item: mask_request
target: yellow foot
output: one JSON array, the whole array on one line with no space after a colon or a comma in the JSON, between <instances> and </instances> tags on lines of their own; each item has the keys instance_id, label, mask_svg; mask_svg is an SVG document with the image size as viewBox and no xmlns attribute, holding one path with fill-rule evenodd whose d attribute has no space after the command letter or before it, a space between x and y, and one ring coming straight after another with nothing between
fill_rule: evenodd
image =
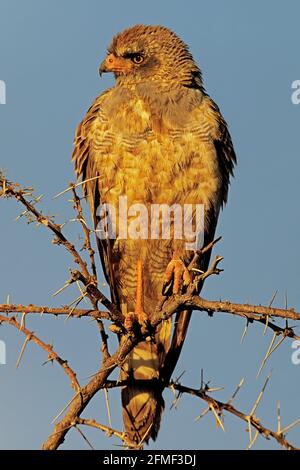
<instances>
[{"instance_id":1,"label":"yellow foot","mask_svg":"<svg viewBox=\"0 0 300 470\"><path fill-rule=\"evenodd\" d=\"M125 317L124 326L126 330L132 330L133 328L134 323L137 322L142 326L148 321L148 317L146 313L142 311L139 311L135 310L135 312L128 312Z\"/></svg>"},{"instance_id":2,"label":"yellow foot","mask_svg":"<svg viewBox=\"0 0 300 470\"><path fill-rule=\"evenodd\" d=\"M124 326L126 330L132 330L135 319L135 314L132 312L127 312L125 316Z\"/></svg>"},{"instance_id":3,"label":"yellow foot","mask_svg":"<svg viewBox=\"0 0 300 470\"><path fill-rule=\"evenodd\" d=\"M191 277L188 269L178 254L174 253L172 260L169 263L165 272L163 279L163 285L162 294L164 295L177 294L181 292L183 288L188 286L191 281Z\"/></svg>"},{"instance_id":4,"label":"yellow foot","mask_svg":"<svg viewBox=\"0 0 300 470\"><path fill-rule=\"evenodd\" d=\"M135 314L137 318L138 323L141 325L145 324L148 320L148 317L146 313L142 311L138 311L140 312L135 312Z\"/></svg>"}]
</instances>

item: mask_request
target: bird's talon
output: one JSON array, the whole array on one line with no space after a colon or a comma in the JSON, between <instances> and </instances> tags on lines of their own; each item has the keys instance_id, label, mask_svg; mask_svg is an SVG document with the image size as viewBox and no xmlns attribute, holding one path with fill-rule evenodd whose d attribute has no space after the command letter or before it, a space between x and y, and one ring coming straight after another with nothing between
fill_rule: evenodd
<instances>
[{"instance_id":1,"label":"bird's talon","mask_svg":"<svg viewBox=\"0 0 300 470\"><path fill-rule=\"evenodd\" d=\"M136 322L141 326L145 326L148 322L148 317L146 313L142 311L137 311L137 310L134 312L130 312L126 314L124 325L125 329L129 331L133 329L134 323Z\"/></svg>"},{"instance_id":2,"label":"bird's talon","mask_svg":"<svg viewBox=\"0 0 300 470\"><path fill-rule=\"evenodd\" d=\"M112 324L109 326L109 330L114 333L116 334L120 334L122 331L121 327L115 324Z\"/></svg>"},{"instance_id":3,"label":"bird's talon","mask_svg":"<svg viewBox=\"0 0 300 470\"><path fill-rule=\"evenodd\" d=\"M185 265L183 261L178 257L174 257L168 265L164 275L163 282L163 287L162 291L163 295L167 295L171 293L176 294L180 293L182 287L188 286L191 282L191 277L188 269Z\"/></svg>"},{"instance_id":4,"label":"bird's talon","mask_svg":"<svg viewBox=\"0 0 300 470\"><path fill-rule=\"evenodd\" d=\"M135 313L131 312L130 312L128 313L127 313L125 318L124 325L125 329L129 331L133 329L133 325L136 318Z\"/></svg>"},{"instance_id":5,"label":"bird's talon","mask_svg":"<svg viewBox=\"0 0 300 470\"><path fill-rule=\"evenodd\" d=\"M141 312L137 312L136 314L138 323L141 325L143 325L147 323L148 321L148 317L146 313L142 311Z\"/></svg>"}]
</instances>

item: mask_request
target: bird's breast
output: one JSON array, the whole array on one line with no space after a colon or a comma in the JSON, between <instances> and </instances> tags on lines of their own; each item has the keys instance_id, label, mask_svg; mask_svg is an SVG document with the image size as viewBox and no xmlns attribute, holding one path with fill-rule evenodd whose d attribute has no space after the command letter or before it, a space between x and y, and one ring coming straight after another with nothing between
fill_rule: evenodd
<instances>
[{"instance_id":1,"label":"bird's breast","mask_svg":"<svg viewBox=\"0 0 300 470\"><path fill-rule=\"evenodd\" d=\"M220 177L216 153L208 124L201 120L194 121L183 127L174 128L161 116L153 115L141 100L133 100L115 111L114 115L108 119L107 130L103 130L103 123L101 129L101 139L94 138L97 160L97 165L101 173L100 188L102 199L106 202L117 204L120 195L126 195L128 199L128 204L143 203L171 204L184 202L191 203L202 203L209 207L212 203L218 205L218 192L220 184Z\"/></svg>"}]
</instances>

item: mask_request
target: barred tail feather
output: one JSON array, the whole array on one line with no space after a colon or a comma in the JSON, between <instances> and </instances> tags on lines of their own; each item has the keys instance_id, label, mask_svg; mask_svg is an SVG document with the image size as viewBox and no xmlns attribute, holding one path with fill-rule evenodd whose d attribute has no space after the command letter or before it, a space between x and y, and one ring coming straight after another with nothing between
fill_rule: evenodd
<instances>
[{"instance_id":1,"label":"barred tail feather","mask_svg":"<svg viewBox=\"0 0 300 470\"><path fill-rule=\"evenodd\" d=\"M162 326L156 337L155 343L151 342L142 342L136 346L128 357L122 372L122 378L128 378L133 383L122 388L122 395L123 417L124 427L128 437L132 442L136 446L143 443L148 443L149 439L156 439L160 426L161 419L164 408L164 401L162 395L162 390L154 380L159 378L160 370L166 354L169 343L171 328L171 321L166 321Z\"/></svg>"},{"instance_id":2,"label":"barred tail feather","mask_svg":"<svg viewBox=\"0 0 300 470\"><path fill-rule=\"evenodd\" d=\"M160 426L161 418L164 407L164 401L161 392L154 389L153 384L151 389L149 385L136 385L126 386L122 391L123 420L126 433L129 439L134 445L138 446L148 442L151 437L154 441L156 439Z\"/></svg>"}]
</instances>

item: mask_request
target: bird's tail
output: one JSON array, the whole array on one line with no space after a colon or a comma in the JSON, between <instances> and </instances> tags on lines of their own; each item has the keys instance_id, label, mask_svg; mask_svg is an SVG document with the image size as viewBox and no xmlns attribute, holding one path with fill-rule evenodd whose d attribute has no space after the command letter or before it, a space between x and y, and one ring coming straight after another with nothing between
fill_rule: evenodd
<instances>
[{"instance_id":1,"label":"bird's tail","mask_svg":"<svg viewBox=\"0 0 300 470\"><path fill-rule=\"evenodd\" d=\"M161 418L164 407L164 401L162 395L162 390L158 385L159 372L165 357L169 343L171 331L171 323L169 320L163 323L157 335L155 343L149 341L141 342L132 351L123 367L122 378L127 377L131 383L122 389L123 422L126 433L133 446L142 446L143 443L148 443L149 439L156 439L160 426Z\"/></svg>"}]
</instances>

